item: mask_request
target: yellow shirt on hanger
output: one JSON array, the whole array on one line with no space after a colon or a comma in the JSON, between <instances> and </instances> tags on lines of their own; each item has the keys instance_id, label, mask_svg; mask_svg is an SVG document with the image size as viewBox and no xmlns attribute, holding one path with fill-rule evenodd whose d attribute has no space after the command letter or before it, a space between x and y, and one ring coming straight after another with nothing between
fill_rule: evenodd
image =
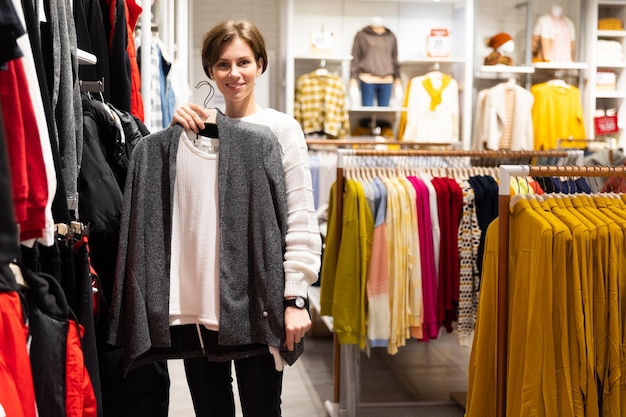
<instances>
[{"instance_id":1,"label":"yellow shirt on hanger","mask_svg":"<svg viewBox=\"0 0 626 417\"><path fill-rule=\"evenodd\" d=\"M544 208L549 209L570 229L572 237L571 257L567 263L565 274L567 278L567 296L569 340L569 345L571 366L570 370L572 383L572 400L574 415L579 416L585 415L585 398L588 398L587 389L588 384L587 375L592 374L588 368L587 345L593 343L590 329L586 329L589 325L584 318L591 315L586 293L587 288L586 279L587 264L589 255L590 244L588 227L565 208L557 205L555 200L561 197L546 197L541 204ZM589 353L593 354L593 350Z\"/></svg>"},{"instance_id":2,"label":"yellow shirt on hanger","mask_svg":"<svg viewBox=\"0 0 626 417\"><path fill-rule=\"evenodd\" d=\"M511 209L509 243L510 262L509 270L509 358L507 396L507 416L524 416L551 417L559 415L556 400L556 367L554 355L545 353L554 351L554 333L552 320L547 320L552 314L552 293L551 288L553 280L552 270L554 231L549 222L541 215L531 208L528 200L521 199Z\"/></svg>"},{"instance_id":3,"label":"yellow shirt on hanger","mask_svg":"<svg viewBox=\"0 0 626 417\"><path fill-rule=\"evenodd\" d=\"M599 379L603 378L607 361L607 320L608 314L607 279L609 267L609 228L605 221L599 218L597 214L587 208L579 198L571 198L566 201L571 201L573 208L590 221L593 222L597 229L596 239L592 246L593 250L592 255L593 269L592 273L593 293L593 309L594 337L596 353L596 374Z\"/></svg>"},{"instance_id":4,"label":"yellow shirt on hanger","mask_svg":"<svg viewBox=\"0 0 626 417\"><path fill-rule=\"evenodd\" d=\"M509 294L507 399L506 408L507 416L516 417L527 416L550 417L559 415L556 400L555 356L544 352L553 352L554 344L552 320L546 320L551 314L551 293L544 287L552 283L552 256L553 228L541 215L531 208L527 200L521 199L511 208L509 242ZM477 316L476 331L470 359L466 413L466 417L483 417L495 415L495 367L496 341L493 329L497 327L497 309L493 302L497 299L498 247L498 219L489 225L486 235L480 298Z\"/></svg>"},{"instance_id":5,"label":"yellow shirt on hanger","mask_svg":"<svg viewBox=\"0 0 626 417\"><path fill-rule=\"evenodd\" d=\"M538 212L545 219L549 222L553 229L552 282L552 312L551 316L554 335L554 346L556 390L558 415L562 417L575 417L572 396L572 382L570 348L570 330L568 326L568 307L567 288L569 278L567 274L569 260L571 259L572 243L572 235L569 227L550 211L549 207L540 204L536 198L529 196L528 200L532 208Z\"/></svg>"},{"instance_id":6,"label":"yellow shirt on hanger","mask_svg":"<svg viewBox=\"0 0 626 417\"><path fill-rule=\"evenodd\" d=\"M532 116L534 132L534 150L551 150L557 148L558 139L573 138L577 139L586 138L586 133L580 89L572 85L553 85L550 81L534 85L529 89L535 99L532 110Z\"/></svg>"},{"instance_id":7,"label":"yellow shirt on hanger","mask_svg":"<svg viewBox=\"0 0 626 417\"><path fill-rule=\"evenodd\" d=\"M585 208L585 213L592 213L601 221L607 225L609 235L608 246L607 267L605 275L605 294L608 314L604 316L606 331L604 338L606 345L606 351L604 373L599 376L602 389L602 412L603 416L617 417L621 416L620 396L621 374L621 358L622 354L621 337L621 321L619 301L619 279L618 281L620 255L623 250L623 231L621 225L617 224L611 216L607 215L597 208L596 204L601 204L601 200L596 201L587 195L577 195L573 201L580 201ZM597 319L602 321L602 316Z\"/></svg>"},{"instance_id":8,"label":"yellow shirt on hanger","mask_svg":"<svg viewBox=\"0 0 626 417\"><path fill-rule=\"evenodd\" d=\"M332 315L333 319L334 331L338 338L340 344L363 344L366 336L366 327L363 323L365 319L365 282L373 232L373 219L365 198L362 186L354 180L346 179L343 201L342 235L339 245L335 273L330 272L334 282L324 282L325 275L322 276L322 285L334 285L322 292L322 314Z\"/></svg>"},{"instance_id":9,"label":"yellow shirt on hanger","mask_svg":"<svg viewBox=\"0 0 626 417\"><path fill-rule=\"evenodd\" d=\"M498 311L496 302L497 298L498 266L499 242L498 236L499 230L499 219L497 218L488 226L485 236L485 240L479 298L474 335L468 368L468 389L466 397L466 404L465 417L481 417L494 416L496 412L496 405L494 400L496 396L496 346L497 342L496 335Z\"/></svg>"},{"instance_id":10,"label":"yellow shirt on hanger","mask_svg":"<svg viewBox=\"0 0 626 417\"><path fill-rule=\"evenodd\" d=\"M404 346L409 336L406 312L407 310L406 297L408 289L405 272L407 267L407 248L404 233L406 229L403 217L405 207L402 195L404 191L395 178L387 177L380 177L387 190L387 215L386 222L387 242L389 261L389 283L390 305L390 338L387 350L389 354L396 354L399 347Z\"/></svg>"}]
</instances>

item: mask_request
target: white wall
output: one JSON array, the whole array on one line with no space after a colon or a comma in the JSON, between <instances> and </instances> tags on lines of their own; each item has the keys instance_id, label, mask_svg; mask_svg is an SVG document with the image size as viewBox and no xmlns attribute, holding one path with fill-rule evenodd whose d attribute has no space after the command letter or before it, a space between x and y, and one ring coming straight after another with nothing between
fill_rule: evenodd
<instances>
[{"instance_id":1,"label":"white wall","mask_svg":"<svg viewBox=\"0 0 626 417\"><path fill-rule=\"evenodd\" d=\"M310 34L323 26L325 30L334 32L336 45L335 51L336 55L350 55L354 36L361 29L369 24L374 16L382 18L384 26L388 27L398 38L399 61L415 59L426 56L426 38L431 28L449 28L455 37L454 22L452 18L454 5L450 2L436 3L422 3L378 1L317 1L295 0L295 20L293 35L294 55L305 55L309 53L309 45L306 41L310 38ZM457 34L457 41L462 42L463 34Z\"/></svg>"},{"instance_id":2,"label":"white wall","mask_svg":"<svg viewBox=\"0 0 626 417\"><path fill-rule=\"evenodd\" d=\"M354 35L357 31L369 23L372 16L379 16L398 38L400 60L411 60L425 55L425 36L431 27L449 27L452 31L452 46L460 56L467 47L467 40L463 35L465 28L460 27L459 23L450 19L450 8L458 7L458 1L450 0L434 3L429 1L348 0L344 1L330 0L294 0L295 15L300 17L296 19L288 34L285 12L287 0L230 0L226 3L215 0L192 0L189 4L190 25L189 30L189 82L193 92L192 100L201 104L208 93L207 89L197 90L193 88L200 80L206 80L200 61L200 45L203 35L212 25L229 18L252 20L261 29L271 53L269 73L264 76L266 85L262 88L269 97L258 97L269 105L284 111L285 88L292 88L285 84L285 64L287 44L292 47L291 56L309 54L309 35L323 27L336 33L337 55L349 55ZM515 62L522 64L525 50L526 7L515 8L523 0L475 0L476 5L474 39L475 57L474 62L479 65L490 50L484 44L494 34L503 31L512 35L516 41ZM556 4L563 6L565 15L571 18L580 34L580 0L556 0L547 2L530 0L534 17L547 12Z\"/></svg>"},{"instance_id":3,"label":"white wall","mask_svg":"<svg viewBox=\"0 0 626 417\"><path fill-rule=\"evenodd\" d=\"M192 90L192 96L191 101L202 104L209 92L206 86L199 89L194 88L199 81L208 81L208 77L204 74L200 58L202 37L214 25L224 20L231 19L247 19L256 24L264 35L269 56L269 64L267 72L257 80L258 84L255 93L255 97L261 106L268 107L280 108L281 82L283 64L280 60L278 53L282 28L280 21L280 0L228 0L227 2L215 0L191 0L189 10L190 21L189 36L190 53L189 58L189 83ZM216 101L212 102L212 106L220 106L220 99L216 96Z\"/></svg>"},{"instance_id":4,"label":"white wall","mask_svg":"<svg viewBox=\"0 0 626 417\"><path fill-rule=\"evenodd\" d=\"M328 30L335 31L338 54L350 54L353 38L357 31L368 24L373 16L382 16L385 25L395 32L399 42L399 60L408 60L425 55L426 35L431 27L447 27L453 29L454 23L450 18L450 12L445 10L454 7L454 1L446 0L435 5L429 2L391 2L383 0L373 1L364 0L343 2L334 0L313 1L309 0L295 0L296 15L306 17L297 19L292 28L294 32L287 34L285 11L286 0L229 0L226 8L223 2L215 0L192 0L189 4L190 25L189 30L189 84L192 90L192 102L202 103L208 94L208 88L194 89L196 83L207 80L203 72L200 60L201 41L204 34L211 26L225 19L249 19L257 25L265 36L268 49L271 53L270 62L270 73L261 77L260 82L266 81L267 85L261 89L268 92L269 97L258 97L259 101L263 100L270 106L284 111L286 107L284 102L285 74L286 44L291 43L295 55L309 53L309 40L311 32L319 30L322 25ZM462 50L464 40L460 34L454 46ZM400 18L404 16L416 16L411 20Z\"/></svg>"}]
</instances>

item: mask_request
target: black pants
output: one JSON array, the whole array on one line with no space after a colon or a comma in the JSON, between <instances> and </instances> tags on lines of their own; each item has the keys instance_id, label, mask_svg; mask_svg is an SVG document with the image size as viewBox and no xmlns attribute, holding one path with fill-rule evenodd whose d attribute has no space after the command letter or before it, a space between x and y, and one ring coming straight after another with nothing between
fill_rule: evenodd
<instances>
[{"instance_id":1,"label":"black pants","mask_svg":"<svg viewBox=\"0 0 626 417\"><path fill-rule=\"evenodd\" d=\"M242 359L234 360L237 382L244 417L281 417L281 410L282 372L276 371L273 356L269 353ZM197 417L235 417L234 397L232 389L231 361L221 362L212 362L204 358L184 359L186 375L195 411Z\"/></svg>"}]
</instances>

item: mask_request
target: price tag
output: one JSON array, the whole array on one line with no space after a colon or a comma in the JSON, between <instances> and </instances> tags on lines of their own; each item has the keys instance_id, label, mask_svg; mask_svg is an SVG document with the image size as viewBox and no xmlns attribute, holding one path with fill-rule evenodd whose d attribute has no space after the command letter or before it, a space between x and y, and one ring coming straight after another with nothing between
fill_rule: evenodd
<instances>
[{"instance_id":1,"label":"price tag","mask_svg":"<svg viewBox=\"0 0 626 417\"><path fill-rule=\"evenodd\" d=\"M311 33L311 53L316 54L332 54L334 50L335 39L333 31L321 30Z\"/></svg>"},{"instance_id":2,"label":"price tag","mask_svg":"<svg viewBox=\"0 0 626 417\"><path fill-rule=\"evenodd\" d=\"M447 29L431 29L430 35L427 38L427 55L431 57L449 57L450 53L450 38L449 33Z\"/></svg>"},{"instance_id":3,"label":"price tag","mask_svg":"<svg viewBox=\"0 0 626 417\"><path fill-rule=\"evenodd\" d=\"M594 118L595 125L596 135L604 135L612 133L615 133L619 131L617 115L611 116L603 116Z\"/></svg>"}]
</instances>

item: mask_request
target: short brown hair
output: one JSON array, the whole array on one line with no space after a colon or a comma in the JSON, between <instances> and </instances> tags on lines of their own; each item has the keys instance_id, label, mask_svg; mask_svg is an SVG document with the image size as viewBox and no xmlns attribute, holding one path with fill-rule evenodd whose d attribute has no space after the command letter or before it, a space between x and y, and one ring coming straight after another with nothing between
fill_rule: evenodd
<instances>
[{"instance_id":1,"label":"short brown hair","mask_svg":"<svg viewBox=\"0 0 626 417\"><path fill-rule=\"evenodd\" d=\"M238 38L242 39L249 45L252 50L257 64L260 60L263 74L266 70L268 63L267 53L264 39L258 28L251 22L244 20L239 21L229 20L216 25L205 34L203 39L201 56L203 68L206 75L211 78L209 70L218 60L222 50L223 46L228 44Z\"/></svg>"}]
</instances>

